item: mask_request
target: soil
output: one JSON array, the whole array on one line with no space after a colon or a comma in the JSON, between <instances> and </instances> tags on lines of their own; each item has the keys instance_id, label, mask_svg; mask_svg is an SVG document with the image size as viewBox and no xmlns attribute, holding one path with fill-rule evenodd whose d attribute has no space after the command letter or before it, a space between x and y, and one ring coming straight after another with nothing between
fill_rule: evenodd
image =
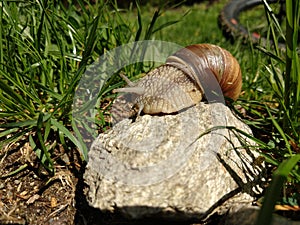
<instances>
[{"instance_id":1,"label":"soil","mask_svg":"<svg viewBox=\"0 0 300 225\"><path fill-rule=\"evenodd\" d=\"M85 186L83 178L85 164L82 160L78 152L75 148L65 152L61 146L57 146L56 152L53 152L55 173L51 175L41 166L35 154L26 140L3 147L0 152L0 224L19 225L74 225L81 225L130 224L134 225L139 224L162 224L162 221L158 218L133 221L125 218L117 212L113 214L100 211L89 206L84 195ZM190 222L184 222L176 223L169 221L163 221L163 224L191 224Z\"/></svg>"}]
</instances>

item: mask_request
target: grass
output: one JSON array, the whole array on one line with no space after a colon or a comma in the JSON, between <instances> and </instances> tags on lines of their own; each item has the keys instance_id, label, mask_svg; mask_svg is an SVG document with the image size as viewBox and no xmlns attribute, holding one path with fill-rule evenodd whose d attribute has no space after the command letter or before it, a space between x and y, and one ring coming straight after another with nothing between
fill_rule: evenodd
<instances>
[{"instance_id":1,"label":"grass","mask_svg":"<svg viewBox=\"0 0 300 225\"><path fill-rule=\"evenodd\" d=\"M0 1L0 16L1 21L0 34L0 130L1 146L23 140L28 141L39 160L39 169L48 175L54 175L57 155L56 149L62 148L66 151L73 151L74 147L78 147L83 161L87 159L87 148L79 129L86 124L79 124L74 119L72 114L73 98L78 84L87 67L101 55L109 50L128 42L151 39L173 42L182 45L207 42L219 45L229 50L240 62L243 75L243 93L235 104L243 107L248 113L244 120L255 132L260 131L257 140L266 162L277 168L273 175L273 179L267 192L261 214L257 224L268 224L276 202L272 196L277 195L281 202L288 198L299 204L300 199L296 194L300 179L299 164L300 143L299 126L300 91L299 60L297 51L300 10L298 1L286 0L286 18L284 32L280 27L269 8L265 7L270 29L266 31L267 36L274 41L274 45L256 49L251 43L245 45L239 40L232 43L224 37L217 23L217 16L226 1L221 1L208 8L206 2L192 6L158 8L146 5L121 9L114 3L105 3L99 0L94 6L83 0L78 0L78 5L63 6L62 2L37 0L39 1ZM113 96L110 91L123 83L117 75L109 79L99 95L99 107L98 130L105 130L110 124L106 118L108 111L104 105L111 103ZM134 76L151 69L148 65L139 64L125 69L128 75ZM279 33L280 40L286 40L287 48L286 54L276 47ZM13 175L27 168L26 163L5 176ZM247 18L255 17L256 12L248 11L243 20L248 25ZM294 190L284 195L286 189Z\"/></svg>"},{"instance_id":2,"label":"grass","mask_svg":"<svg viewBox=\"0 0 300 225\"><path fill-rule=\"evenodd\" d=\"M272 181L266 193L265 200L256 224L271 224L272 213L276 202L282 195L282 190L289 186L299 185L300 181L300 173L299 168L300 156L299 152L300 140L300 136L299 132L300 128L300 85L299 56L297 51L298 47L298 40L300 13L300 6L298 1L286 0L286 34L282 33L281 28L277 26L278 22L272 15L266 2L265 5L270 28L271 37L274 42L274 50L271 51L270 66L266 67L274 79L269 81L274 91L274 98L278 105L278 111L273 115L267 107L268 114L271 120L273 129L278 139L278 145L282 152L278 158L279 164L272 177ZM286 42L286 52L285 57L280 60L281 56L277 47L277 36L275 30L285 38ZM284 198L294 198L295 202L299 205L300 200L296 193L293 192L288 195L283 195ZM279 64L286 66L280 71L276 70L275 64Z\"/></svg>"},{"instance_id":3,"label":"grass","mask_svg":"<svg viewBox=\"0 0 300 225\"><path fill-rule=\"evenodd\" d=\"M86 12L86 16L78 17L71 8L67 10L63 8L62 4L45 1L29 2L13 2L1 1L1 25L0 47L1 57L0 62L1 68L0 72L1 80L0 106L1 110L0 115L2 121L1 126L4 130L1 134L3 144L14 142L27 137L30 144L40 161L42 167L50 174L54 174L53 160L51 155L59 143L69 150L73 145L66 146L66 138L78 146L78 142L68 128L71 120L70 114L73 94L81 74L90 59L96 56L96 51L104 51L95 45L98 41L97 29L100 17L93 18Z\"/></svg>"},{"instance_id":4,"label":"grass","mask_svg":"<svg viewBox=\"0 0 300 225\"><path fill-rule=\"evenodd\" d=\"M140 13L138 13L139 20L138 24L125 20L114 4L100 2L92 6L86 1L78 1L79 6L71 5L66 9L62 3L50 1L25 2L21 1L2 1L0 10L1 22L0 50L1 54L0 63L0 82L1 90L0 94L1 142L2 146L8 143L16 142L21 139L27 139L39 158L42 167L50 174L55 174L52 154L57 146L62 145L67 151L76 146L81 150L83 160L87 159L87 148L74 125L75 136L72 127L72 109L73 99L76 87L87 66L106 51L117 46L142 39L150 39L153 34L169 24L162 24L153 31L153 27L160 13L156 11L149 26L145 29Z\"/></svg>"}]
</instances>

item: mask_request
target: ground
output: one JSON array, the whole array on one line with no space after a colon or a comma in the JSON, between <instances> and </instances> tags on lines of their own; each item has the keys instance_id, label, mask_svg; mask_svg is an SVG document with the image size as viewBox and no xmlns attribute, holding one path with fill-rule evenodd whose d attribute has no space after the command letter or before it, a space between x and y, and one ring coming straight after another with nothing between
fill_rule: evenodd
<instances>
[{"instance_id":1,"label":"ground","mask_svg":"<svg viewBox=\"0 0 300 225\"><path fill-rule=\"evenodd\" d=\"M76 187L78 183L78 176L81 166L78 162L65 162L61 159L70 160L66 153L60 156L59 160L55 161L55 175L51 176L47 175L37 162L35 155L28 143L24 141L24 143L20 142L16 144L6 145L1 153L0 170L0 176L3 177L0 181L0 224L73 224L72 222L76 213L76 203L75 199ZM27 167L14 175L6 176L11 172L23 167Z\"/></svg>"}]
</instances>

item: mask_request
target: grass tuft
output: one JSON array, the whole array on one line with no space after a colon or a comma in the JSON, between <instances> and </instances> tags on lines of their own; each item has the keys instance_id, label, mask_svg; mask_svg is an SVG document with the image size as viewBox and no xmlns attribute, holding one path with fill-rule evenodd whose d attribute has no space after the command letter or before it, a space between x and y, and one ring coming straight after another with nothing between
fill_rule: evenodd
<instances>
[{"instance_id":1,"label":"grass tuft","mask_svg":"<svg viewBox=\"0 0 300 225\"><path fill-rule=\"evenodd\" d=\"M258 218L255 224L271 224L275 204L279 204L288 198L295 198L294 192L290 193L285 190L289 187L297 186L300 182L300 174L299 167L300 157L299 152L300 140L300 136L299 132L300 128L300 92L299 88L300 82L298 47L298 37L299 29L300 9L298 1L290 0L285 0L286 8L286 32L284 36L279 23L266 1L264 0L266 13L270 27L270 38L273 44L269 49L264 51L269 58L269 65L265 65L266 71L269 75L269 84L273 91L273 105L265 105L264 107L267 113L262 121L269 121L269 126L272 133L270 136L273 140L273 146L272 151L266 154L270 157L275 158L278 166L272 176L272 180L267 190L264 200L263 205ZM278 47L278 33L283 36L286 44L285 56L283 56ZM300 199L293 199L297 202Z\"/></svg>"},{"instance_id":2,"label":"grass tuft","mask_svg":"<svg viewBox=\"0 0 300 225\"><path fill-rule=\"evenodd\" d=\"M54 149L61 146L67 151L77 146L81 154L82 160L87 160L88 149L72 117L72 107L74 95L78 84L87 67L93 63L100 56L111 49L128 42L149 39L153 38L154 34L178 22L178 20L171 20L156 25L164 11L162 7L155 10L149 23L145 21L142 11L137 0L135 8L125 9L120 9L115 1L98 1L92 5L89 0L78 0L76 5L70 1L43 1L39 0L26 2L22 1L0 1L0 17L2 26L0 30L0 134L2 146L9 143L16 142L21 139L27 139L35 153L42 167L52 176L55 172ZM104 101L111 90L111 85L115 87L115 79L110 79L99 95L99 102ZM132 74L138 74L144 72L145 68L141 64L130 69ZM136 9L137 23L130 19L125 15ZM103 126L108 126L103 115L99 122Z\"/></svg>"}]
</instances>

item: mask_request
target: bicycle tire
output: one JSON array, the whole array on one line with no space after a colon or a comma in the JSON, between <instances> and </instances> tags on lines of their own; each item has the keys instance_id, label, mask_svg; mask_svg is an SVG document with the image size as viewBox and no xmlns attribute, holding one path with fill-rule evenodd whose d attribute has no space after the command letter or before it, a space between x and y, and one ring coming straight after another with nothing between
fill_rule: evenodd
<instances>
[{"instance_id":1,"label":"bicycle tire","mask_svg":"<svg viewBox=\"0 0 300 225\"><path fill-rule=\"evenodd\" d=\"M242 38L243 41L249 40L249 38L251 42L256 43L260 42L264 46L267 42L266 38L262 37L259 33L255 32L250 33L244 26L239 23L239 16L241 12L252 8L258 5L264 4L262 0L232 0L227 4L225 5L221 11L218 19L219 23L219 25L223 31L224 35L229 38L233 41L237 38ZM266 2L271 3L275 3L279 1L277 0L269 0Z\"/></svg>"}]
</instances>

